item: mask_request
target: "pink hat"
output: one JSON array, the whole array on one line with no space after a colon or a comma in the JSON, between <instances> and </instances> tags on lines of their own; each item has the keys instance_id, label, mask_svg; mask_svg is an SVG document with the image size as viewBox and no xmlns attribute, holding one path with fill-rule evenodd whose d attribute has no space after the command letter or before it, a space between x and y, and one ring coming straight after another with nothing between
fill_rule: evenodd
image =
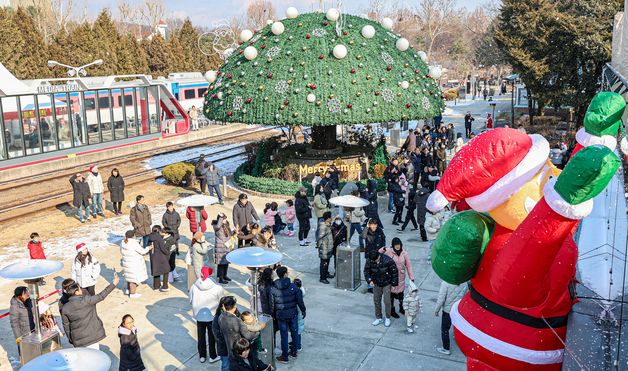
<instances>
[{"instance_id":1,"label":"pink hat","mask_svg":"<svg viewBox=\"0 0 628 371\"><path fill-rule=\"evenodd\" d=\"M80 243L76 245L76 250L77 252L81 252L86 249L87 249L87 245L84 243Z\"/></svg>"},{"instance_id":2,"label":"pink hat","mask_svg":"<svg viewBox=\"0 0 628 371\"><path fill-rule=\"evenodd\" d=\"M207 279L208 277L212 275L213 271L211 267L205 266L201 268L202 278L203 281Z\"/></svg>"}]
</instances>

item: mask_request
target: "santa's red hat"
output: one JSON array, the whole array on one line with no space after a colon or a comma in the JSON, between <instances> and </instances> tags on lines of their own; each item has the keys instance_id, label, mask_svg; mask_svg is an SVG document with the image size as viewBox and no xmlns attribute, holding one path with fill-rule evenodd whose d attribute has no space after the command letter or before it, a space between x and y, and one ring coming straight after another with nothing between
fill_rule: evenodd
<instances>
[{"instance_id":1,"label":"santa's red hat","mask_svg":"<svg viewBox=\"0 0 628 371\"><path fill-rule=\"evenodd\" d=\"M450 202L464 200L476 211L485 212L493 209L504 202L533 177L544 164L548 158L550 150L549 143L541 136L536 134L528 135L516 129L506 128L499 128L482 133L466 144L451 161L440 180L436 190L428 197L427 208L434 212L441 209Z\"/></svg>"},{"instance_id":2,"label":"santa's red hat","mask_svg":"<svg viewBox=\"0 0 628 371\"><path fill-rule=\"evenodd\" d=\"M202 279L203 281L207 279L208 277L212 275L213 271L211 267L207 266L205 266L201 268Z\"/></svg>"},{"instance_id":3,"label":"santa's red hat","mask_svg":"<svg viewBox=\"0 0 628 371\"><path fill-rule=\"evenodd\" d=\"M87 245L84 243L80 243L76 245L76 250L77 252L81 252L86 249L87 249Z\"/></svg>"}]
</instances>

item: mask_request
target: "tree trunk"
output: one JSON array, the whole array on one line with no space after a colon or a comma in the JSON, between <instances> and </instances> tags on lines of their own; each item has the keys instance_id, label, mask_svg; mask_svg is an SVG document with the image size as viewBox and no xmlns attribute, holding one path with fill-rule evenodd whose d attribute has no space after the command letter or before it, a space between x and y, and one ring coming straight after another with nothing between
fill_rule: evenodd
<instances>
[{"instance_id":1,"label":"tree trunk","mask_svg":"<svg viewBox=\"0 0 628 371\"><path fill-rule=\"evenodd\" d=\"M528 112L530 123L530 125L534 125L534 120L533 122L534 114L534 105L533 96L529 88L527 89L528 97Z\"/></svg>"},{"instance_id":2,"label":"tree trunk","mask_svg":"<svg viewBox=\"0 0 628 371\"><path fill-rule=\"evenodd\" d=\"M334 149L337 147L336 134L336 125L327 125L323 126L312 126L312 149L323 150Z\"/></svg>"}]
</instances>

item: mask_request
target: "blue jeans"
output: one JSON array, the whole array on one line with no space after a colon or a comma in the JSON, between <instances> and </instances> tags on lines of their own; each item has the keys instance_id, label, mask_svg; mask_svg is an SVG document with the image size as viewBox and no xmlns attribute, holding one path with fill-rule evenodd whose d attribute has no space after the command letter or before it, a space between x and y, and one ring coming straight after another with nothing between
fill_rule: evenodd
<instances>
[{"instance_id":1,"label":"blue jeans","mask_svg":"<svg viewBox=\"0 0 628 371\"><path fill-rule=\"evenodd\" d=\"M388 211L392 211L394 208L394 197L392 192L388 192L389 199L388 202Z\"/></svg>"},{"instance_id":2,"label":"blue jeans","mask_svg":"<svg viewBox=\"0 0 628 371\"><path fill-rule=\"evenodd\" d=\"M278 320L279 328L280 332L281 340L282 357L288 357L288 331L290 331L290 337L292 340L292 344L290 348L290 352L294 352L301 347L300 340L298 333L298 320L296 315L293 319L282 320Z\"/></svg>"},{"instance_id":3,"label":"blue jeans","mask_svg":"<svg viewBox=\"0 0 628 371\"><path fill-rule=\"evenodd\" d=\"M102 194L100 193L95 193L92 195L92 199L91 212L94 217L97 213L100 214L104 213L103 212L102 207Z\"/></svg>"},{"instance_id":4,"label":"blue jeans","mask_svg":"<svg viewBox=\"0 0 628 371\"><path fill-rule=\"evenodd\" d=\"M290 232L294 231L294 223L287 223L287 228L289 232L290 230Z\"/></svg>"},{"instance_id":5,"label":"blue jeans","mask_svg":"<svg viewBox=\"0 0 628 371\"><path fill-rule=\"evenodd\" d=\"M364 240L362 237L363 230L361 224L359 223L351 223L350 230L350 240L356 230L358 232L359 240L359 246L361 247L365 247Z\"/></svg>"},{"instance_id":6,"label":"blue jeans","mask_svg":"<svg viewBox=\"0 0 628 371\"><path fill-rule=\"evenodd\" d=\"M222 196L220 190L220 185L208 185L210 196L214 196L214 189L219 200L220 201L222 201Z\"/></svg>"},{"instance_id":7,"label":"blue jeans","mask_svg":"<svg viewBox=\"0 0 628 371\"><path fill-rule=\"evenodd\" d=\"M143 247L144 247L148 246L149 240L149 235L147 235L142 237Z\"/></svg>"},{"instance_id":8,"label":"blue jeans","mask_svg":"<svg viewBox=\"0 0 628 371\"><path fill-rule=\"evenodd\" d=\"M87 220L90 220L90 215L88 210L89 206L84 203L80 203L82 204L77 207L77 215L81 222L83 222L87 217Z\"/></svg>"},{"instance_id":9,"label":"blue jeans","mask_svg":"<svg viewBox=\"0 0 628 371\"><path fill-rule=\"evenodd\" d=\"M221 371L229 371L230 369L229 357L227 356L220 356L221 364Z\"/></svg>"}]
</instances>

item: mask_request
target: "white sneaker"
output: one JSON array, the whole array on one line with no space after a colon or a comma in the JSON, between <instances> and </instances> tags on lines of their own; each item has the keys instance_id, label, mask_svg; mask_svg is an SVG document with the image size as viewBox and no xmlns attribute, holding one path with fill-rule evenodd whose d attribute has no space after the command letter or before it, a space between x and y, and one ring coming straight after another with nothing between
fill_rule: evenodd
<instances>
[{"instance_id":1,"label":"white sneaker","mask_svg":"<svg viewBox=\"0 0 628 371\"><path fill-rule=\"evenodd\" d=\"M142 294L136 293L134 294L130 294L129 297L133 299L139 298L143 295Z\"/></svg>"},{"instance_id":2,"label":"white sneaker","mask_svg":"<svg viewBox=\"0 0 628 371\"><path fill-rule=\"evenodd\" d=\"M214 363L220 361L220 357L212 358L210 356L209 361L209 363Z\"/></svg>"},{"instance_id":3,"label":"white sneaker","mask_svg":"<svg viewBox=\"0 0 628 371\"><path fill-rule=\"evenodd\" d=\"M410 326L407 327L407 332L409 333L413 333L414 331L412 327Z\"/></svg>"},{"instance_id":4,"label":"white sneaker","mask_svg":"<svg viewBox=\"0 0 628 371\"><path fill-rule=\"evenodd\" d=\"M201 357L200 356L200 361L201 363L205 363L206 359L207 358Z\"/></svg>"},{"instance_id":5,"label":"white sneaker","mask_svg":"<svg viewBox=\"0 0 628 371\"><path fill-rule=\"evenodd\" d=\"M304 241L300 241L299 244L301 246L306 246L305 242Z\"/></svg>"},{"instance_id":6,"label":"white sneaker","mask_svg":"<svg viewBox=\"0 0 628 371\"><path fill-rule=\"evenodd\" d=\"M168 288L160 288L160 290L159 288L160 292L168 292L171 290Z\"/></svg>"},{"instance_id":7,"label":"white sneaker","mask_svg":"<svg viewBox=\"0 0 628 371\"><path fill-rule=\"evenodd\" d=\"M442 354L446 355L450 355L451 353L451 351L449 350L447 350L441 347L437 347L437 351Z\"/></svg>"},{"instance_id":8,"label":"white sneaker","mask_svg":"<svg viewBox=\"0 0 628 371\"><path fill-rule=\"evenodd\" d=\"M380 318L376 318L378 319L375 319L372 323L373 326L377 326L381 324L384 321Z\"/></svg>"},{"instance_id":9,"label":"white sneaker","mask_svg":"<svg viewBox=\"0 0 628 371\"><path fill-rule=\"evenodd\" d=\"M414 329L419 329L419 327L416 323L414 326Z\"/></svg>"},{"instance_id":10,"label":"white sneaker","mask_svg":"<svg viewBox=\"0 0 628 371\"><path fill-rule=\"evenodd\" d=\"M384 322L384 324L386 327L390 327L391 323L390 319L388 318L386 318Z\"/></svg>"}]
</instances>

